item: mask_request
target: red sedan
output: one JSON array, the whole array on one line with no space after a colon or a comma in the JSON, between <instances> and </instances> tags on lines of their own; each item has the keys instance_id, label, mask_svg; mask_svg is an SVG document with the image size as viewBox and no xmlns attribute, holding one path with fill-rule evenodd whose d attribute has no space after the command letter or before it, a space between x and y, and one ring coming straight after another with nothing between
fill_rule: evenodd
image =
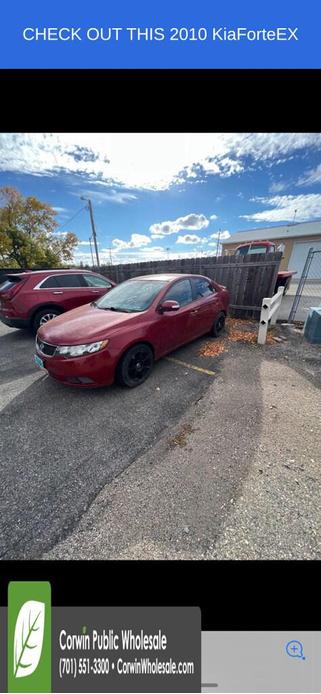
<instances>
[{"instance_id":1,"label":"red sedan","mask_svg":"<svg viewBox=\"0 0 321 694\"><path fill-rule=\"evenodd\" d=\"M134 387L144 382L152 370L154 361L183 345L207 333L218 336L224 327L229 301L229 294L226 288L204 276L179 274L158 274L131 279L115 287L107 294L98 300L59 316L40 328L37 333L35 362L38 366L47 370L50 376L66 384L78 386L96 386L111 385L116 378L120 384Z\"/></svg>"}]
</instances>

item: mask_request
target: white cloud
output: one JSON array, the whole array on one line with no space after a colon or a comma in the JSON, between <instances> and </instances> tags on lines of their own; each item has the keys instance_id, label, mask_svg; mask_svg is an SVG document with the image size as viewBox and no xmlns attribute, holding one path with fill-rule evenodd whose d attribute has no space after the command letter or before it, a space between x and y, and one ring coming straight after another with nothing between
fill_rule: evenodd
<instances>
[{"instance_id":1,"label":"white cloud","mask_svg":"<svg viewBox=\"0 0 321 694\"><path fill-rule=\"evenodd\" d=\"M285 190L288 186L288 184L284 182L280 181L278 182L273 182L270 187L269 190L270 193L279 193Z\"/></svg>"},{"instance_id":2,"label":"white cloud","mask_svg":"<svg viewBox=\"0 0 321 694\"><path fill-rule=\"evenodd\" d=\"M207 238L198 236L199 235L191 234L187 234L185 235L179 235L177 238L176 243L179 244L194 244L203 243L201 244L207 243Z\"/></svg>"},{"instance_id":3,"label":"white cloud","mask_svg":"<svg viewBox=\"0 0 321 694\"><path fill-rule=\"evenodd\" d=\"M309 148L320 149L321 145L321 133L251 133L253 134L235 135L231 135L231 148L237 159L248 156L257 161L264 161L273 160L277 163L281 163L284 158L293 153Z\"/></svg>"},{"instance_id":4,"label":"white cloud","mask_svg":"<svg viewBox=\"0 0 321 694\"><path fill-rule=\"evenodd\" d=\"M141 234L133 233L129 241L127 242L121 239L113 239L112 246L118 250L128 249L133 248L139 248L148 244L151 243L151 239L147 236Z\"/></svg>"},{"instance_id":5,"label":"white cloud","mask_svg":"<svg viewBox=\"0 0 321 694\"><path fill-rule=\"evenodd\" d=\"M227 229L223 231L211 234L210 237L211 238L223 240L225 240L229 238L231 234L230 233Z\"/></svg>"},{"instance_id":6,"label":"white cloud","mask_svg":"<svg viewBox=\"0 0 321 694\"><path fill-rule=\"evenodd\" d=\"M112 249L102 249L99 253L101 264L109 264L111 259L113 265L118 264L137 262L173 259L205 257L217 254L211 250L198 249L179 251L174 251L158 246L150 246L152 247L137 248L124 250ZM74 264L82 263L90 265L92 261L90 253L79 252L74 253ZM216 247L216 244L211 244Z\"/></svg>"},{"instance_id":7,"label":"white cloud","mask_svg":"<svg viewBox=\"0 0 321 694\"><path fill-rule=\"evenodd\" d=\"M276 196L268 198L264 197L253 198L253 202L257 202L270 208L250 214L244 215L240 216L247 220L259 222L292 222L295 216L295 222L300 222L309 221L313 219L321 217L321 194L309 194L307 195L290 195Z\"/></svg>"},{"instance_id":8,"label":"white cloud","mask_svg":"<svg viewBox=\"0 0 321 694\"><path fill-rule=\"evenodd\" d=\"M104 191L92 189L80 190L76 192L72 191L71 194L78 198L83 197L89 198L95 201L96 204L106 203L125 204L133 200L137 200L137 196L131 193L113 190L108 190ZM98 180L95 185L102 184Z\"/></svg>"},{"instance_id":9,"label":"white cloud","mask_svg":"<svg viewBox=\"0 0 321 694\"><path fill-rule=\"evenodd\" d=\"M244 166L241 160L232 159L229 157L224 157L219 159L220 176L225 177L229 177L235 174L241 173L244 169Z\"/></svg>"},{"instance_id":10,"label":"white cloud","mask_svg":"<svg viewBox=\"0 0 321 694\"><path fill-rule=\"evenodd\" d=\"M158 223L151 225L150 230L153 239L156 238L160 238L184 230L198 231L202 229L207 228L209 224L209 220L202 214L191 213L191 214L178 218L173 221L167 221Z\"/></svg>"},{"instance_id":11,"label":"white cloud","mask_svg":"<svg viewBox=\"0 0 321 694\"><path fill-rule=\"evenodd\" d=\"M73 259L72 264L77 264L77 265L81 262L90 266L92 265L92 258L91 254L84 251L79 252L75 251L73 255ZM109 250L107 251L100 251L99 254L100 264L110 264L110 254Z\"/></svg>"},{"instance_id":12,"label":"white cloud","mask_svg":"<svg viewBox=\"0 0 321 694\"><path fill-rule=\"evenodd\" d=\"M218 218L219 217L215 214L212 215L208 218L211 220L217 220Z\"/></svg>"},{"instance_id":13,"label":"white cloud","mask_svg":"<svg viewBox=\"0 0 321 694\"><path fill-rule=\"evenodd\" d=\"M77 247L78 246L88 246L90 245L90 241L88 240L89 241L82 240L84 241L78 241ZM100 243L101 242L97 241L97 245L100 245Z\"/></svg>"},{"instance_id":14,"label":"white cloud","mask_svg":"<svg viewBox=\"0 0 321 694\"><path fill-rule=\"evenodd\" d=\"M154 246L146 248L141 248L140 251L142 253L157 253L161 252L161 253L165 252L166 248L165 250L162 246Z\"/></svg>"},{"instance_id":15,"label":"white cloud","mask_svg":"<svg viewBox=\"0 0 321 694\"><path fill-rule=\"evenodd\" d=\"M99 134L95 133L72 134L54 133L12 134L0 134L0 170L38 176L76 175L87 183L102 183L113 190L120 187L127 189L166 190L172 185L190 178L195 181L201 180L203 175L217 175L223 177L239 174L245 169L256 164L260 166L281 163L295 154L305 152L309 149L317 150L321 148L321 134L305 133L254 133L250 134L210 133L114 133ZM126 202L111 194L111 202Z\"/></svg>"},{"instance_id":16,"label":"white cloud","mask_svg":"<svg viewBox=\"0 0 321 694\"><path fill-rule=\"evenodd\" d=\"M304 175L300 178L297 184L298 185L306 186L309 185L313 185L316 183L320 183L321 181L321 164L319 164L316 168L306 171Z\"/></svg>"},{"instance_id":17,"label":"white cloud","mask_svg":"<svg viewBox=\"0 0 321 694\"><path fill-rule=\"evenodd\" d=\"M61 213L65 213L68 212L67 208L56 206L55 205L52 209L59 214Z\"/></svg>"}]
</instances>

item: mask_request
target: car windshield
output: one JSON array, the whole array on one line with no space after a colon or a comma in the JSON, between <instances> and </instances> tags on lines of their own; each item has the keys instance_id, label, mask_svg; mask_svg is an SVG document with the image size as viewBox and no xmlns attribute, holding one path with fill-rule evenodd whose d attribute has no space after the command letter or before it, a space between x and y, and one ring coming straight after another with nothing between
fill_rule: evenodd
<instances>
[{"instance_id":1,"label":"car windshield","mask_svg":"<svg viewBox=\"0 0 321 694\"><path fill-rule=\"evenodd\" d=\"M140 312L146 310L151 304L163 286L166 285L166 281L158 280L129 280L114 288L108 293L95 302L95 306L100 309L124 312Z\"/></svg>"},{"instance_id":2,"label":"car windshield","mask_svg":"<svg viewBox=\"0 0 321 694\"><path fill-rule=\"evenodd\" d=\"M265 253L267 252L267 248L268 247L264 246L252 245L254 246L245 246L238 249L236 254L239 255L258 254Z\"/></svg>"}]
</instances>

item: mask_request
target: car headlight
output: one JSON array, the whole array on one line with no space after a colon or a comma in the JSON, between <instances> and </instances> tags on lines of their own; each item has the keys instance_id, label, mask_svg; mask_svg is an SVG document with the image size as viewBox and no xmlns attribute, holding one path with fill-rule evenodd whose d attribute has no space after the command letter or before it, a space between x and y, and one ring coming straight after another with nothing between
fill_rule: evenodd
<instances>
[{"instance_id":1,"label":"car headlight","mask_svg":"<svg viewBox=\"0 0 321 694\"><path fill-rule=\"evenodd\" d=\"M73 357L82 356L88 354L92 354L101 350L108 344L109 340L107 340L86 344L71 346L57 346L55 354L60 355L67 357Z\"/></svg>"}]
</instances>

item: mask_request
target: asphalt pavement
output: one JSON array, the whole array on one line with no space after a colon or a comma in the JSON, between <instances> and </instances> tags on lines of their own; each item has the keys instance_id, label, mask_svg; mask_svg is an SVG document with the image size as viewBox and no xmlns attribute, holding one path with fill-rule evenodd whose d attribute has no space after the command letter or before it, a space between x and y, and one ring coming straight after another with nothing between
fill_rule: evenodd
<instances>
[{"instance_id":1,"label":"asphalt pavement","mask_svg":"<svg viewBox=\"0 0 321 694\"><path fill-rule=\"evenodd\" d=\"M70 537L47 554L46 558L119 559L311 559L321 559L321 417L320 412L321 358L320 347L307 345L299 334L289 335L287 341L263 347L241 344L230 345L227 352L213 362L220 365L216 376L198 402L192 404L171 433L166 431L151 449L138 459L121 475L103 489Z\"/></svg>"},{"instance_id":2,"label":"asphalt pavement","mask_svg":"<svg viewBox=\"0 0 321 694\"><path fill-rule=\"evenodd\" d=\"M153 446L162 432L176 424L188 407L202 395L213 376L163 359L157 363L151 376L144 384L132 390L116 386L100 389L85 390L69 388L54 381L33 364L34 339L28 332L10 329L0 324L0 555L3 559L16 558L38 558L70 533L102 488L119 474L147 449ZM188 351L198 362L197 351L200 345L198 340Z\"/></svg>"},{"instance_id":3,"label":"asphalt pavement","mask_svg":"<svg viewBox=\"0 0 321 694\"><path fill-rule=\"evenodd\" d=\"M286 328L277 328L287 336L287 341L263 346L229 343L227 351L217 357L201 357L198 351L207 338L196 341L157 363L151 377L140 387L130 390L115 386L94 390L70 389L52 380L33 364L34 340L29 334L0 326L0 558L5 559L30 558L132 558L202 558L258 558L321 559L321 513L321 419L320 412L321 360L320 347L307 344L302 336Z\"/></svg>"}]
</instances>

